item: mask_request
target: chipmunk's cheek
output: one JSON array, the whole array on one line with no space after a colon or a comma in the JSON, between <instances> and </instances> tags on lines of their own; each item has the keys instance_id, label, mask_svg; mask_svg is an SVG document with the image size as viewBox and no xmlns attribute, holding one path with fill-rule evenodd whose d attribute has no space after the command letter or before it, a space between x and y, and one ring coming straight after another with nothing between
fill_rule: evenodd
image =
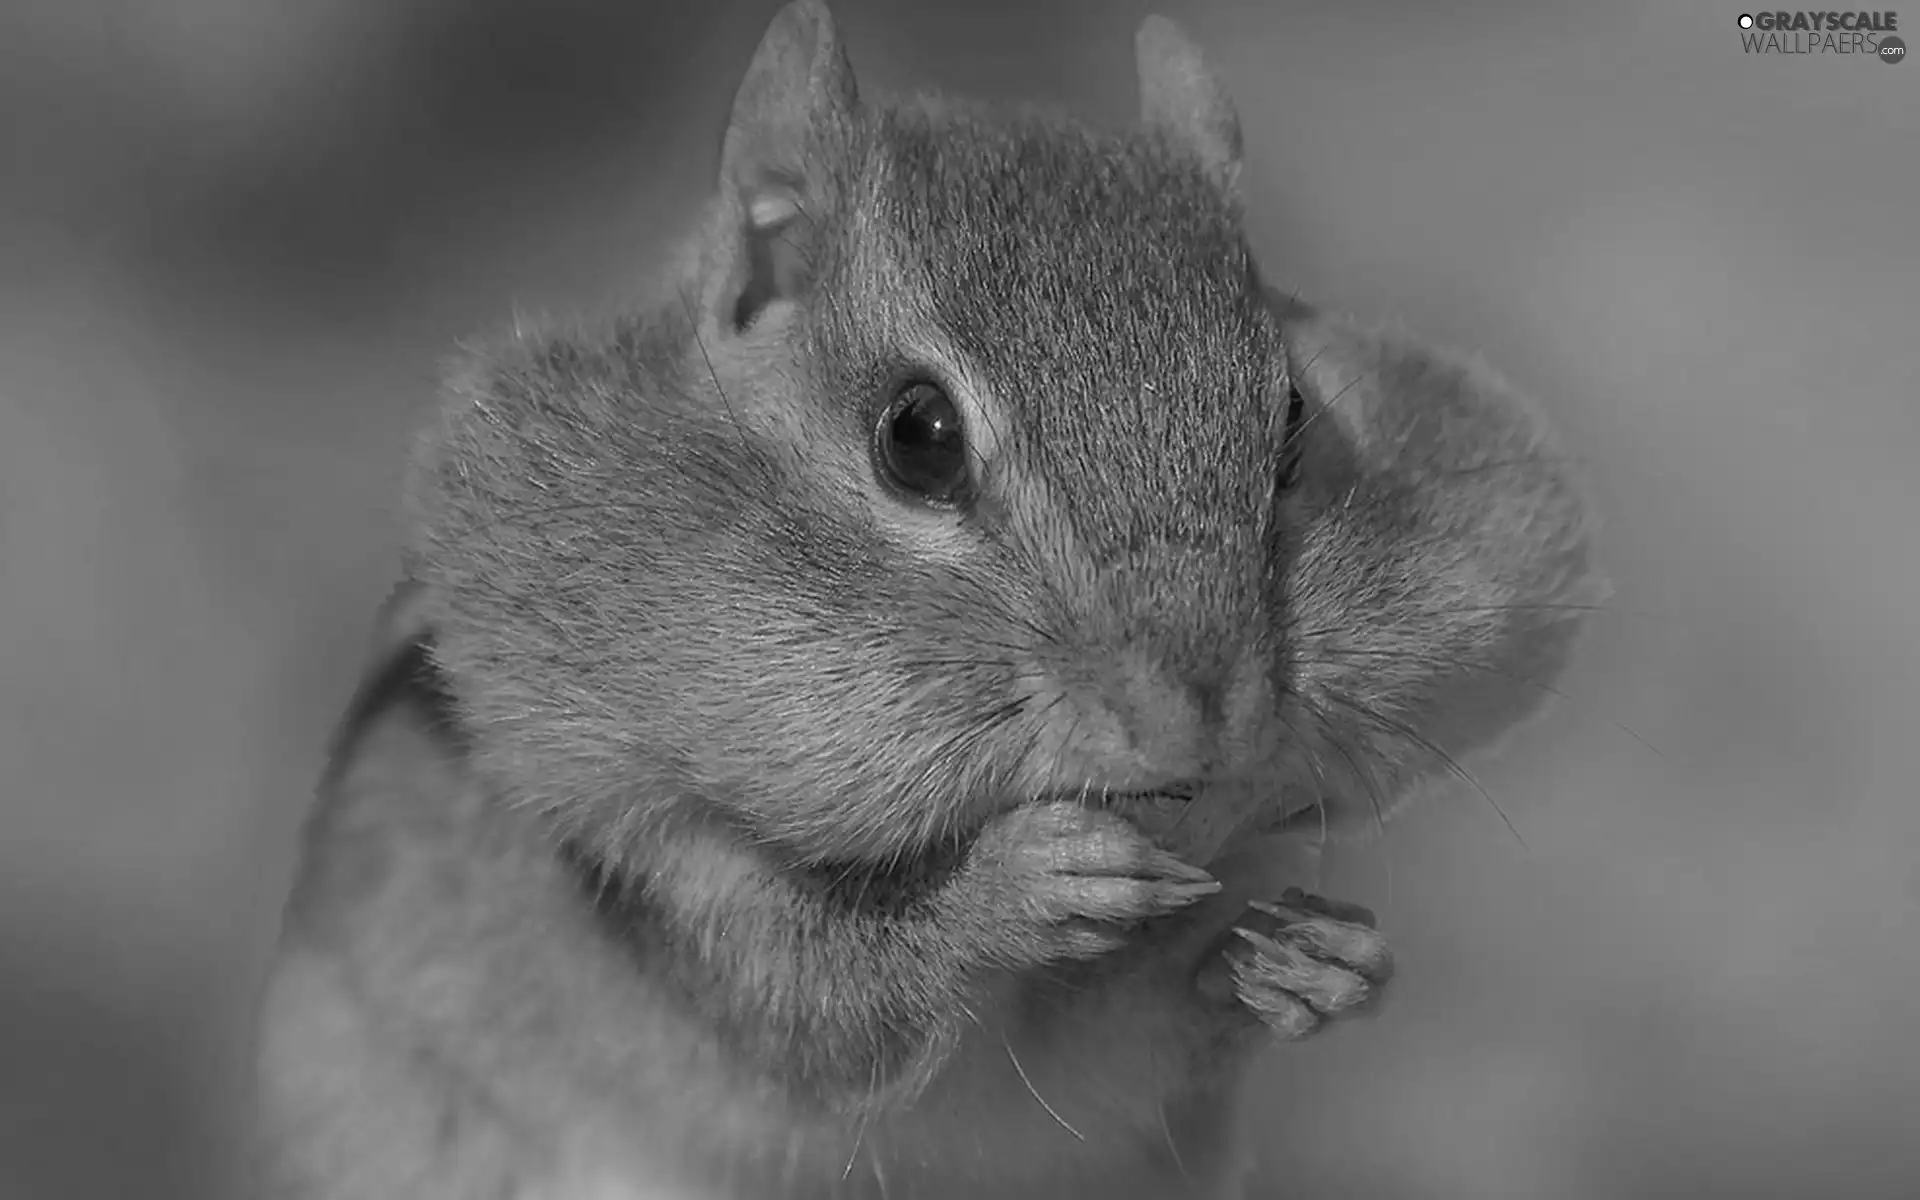
<instances>
[{"instance_id":1,"label":"chipmunk's cheek","mask_svg":"<svg viewBox=\"0 0 1920 1200\"><path fill-rule=\"evenodd\" d=\"M1015 695L1025 708L1027 736L1019 783L1025 795L1044 795L1089 792L1102 784L1101 771L1123 739L1113 715L1097 705L1088 704L1080 691L1066 687L1045 665L1035 664L1015 681Z\"/></svg>"}]
</instances>

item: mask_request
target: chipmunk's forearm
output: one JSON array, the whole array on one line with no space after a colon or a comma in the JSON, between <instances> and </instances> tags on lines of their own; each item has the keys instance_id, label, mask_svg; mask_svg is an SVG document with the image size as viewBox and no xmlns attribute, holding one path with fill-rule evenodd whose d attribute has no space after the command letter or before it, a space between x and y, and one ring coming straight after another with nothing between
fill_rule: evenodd
<instances>
[{"instance_id":1,"label":"chipmunk's forearm","mask_svg":"<svg viewBox=\"0 0 1920 1200\"><path fill-rule=\"evenodd\" d=\"M831 1108L855 1108L918 1090L944 1060L991 965L979 929L953 903L954 880L925 880L906 887L896 878L842 871L791 872L734 847L721 854L712 845L651 871L647 892L673 928L671 936L702 1000L724 1011L735 1046L770 1075L788 1081Z\"/></svg>"}]
</instances>

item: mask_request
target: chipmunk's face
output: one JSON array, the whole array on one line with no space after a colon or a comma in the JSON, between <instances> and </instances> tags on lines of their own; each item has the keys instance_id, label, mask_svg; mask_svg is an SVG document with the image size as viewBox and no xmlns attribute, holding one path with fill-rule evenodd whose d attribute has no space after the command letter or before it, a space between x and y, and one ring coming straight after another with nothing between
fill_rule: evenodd
<instances>
[{"instance_id":1,"label":"chipmunk's face","mask_svg":"<svg viewBox=\"0 0 1920 1200\"><path fill-rule=\"evenodd\" d=\"M743 87L727 146L721 202L680 295L598 337L525 336L468 365L420 465L421 569L438 597L442 661L521 797L624 837L692 805L804 860L893 858L975 828L995 811L1045 794L1183 793L1218 783L1268 800L1276 817L1331 802L1331 826L1366 823L1403 779L1432 771L1434 745L1478 743L1536 702L1509 682L1566 645L1565 605L1514 605L1519 596L1565 597L1586 577L1582 509L1537 451L1537 427L1497 382L1403 342L1280 320L1252 265L1231 186L1237 135L1189 64L1142 80L1156 131L1106 139L1064 123L926 107L863 109L835 49L776 47Z\"/></svg>"}]
</instances>

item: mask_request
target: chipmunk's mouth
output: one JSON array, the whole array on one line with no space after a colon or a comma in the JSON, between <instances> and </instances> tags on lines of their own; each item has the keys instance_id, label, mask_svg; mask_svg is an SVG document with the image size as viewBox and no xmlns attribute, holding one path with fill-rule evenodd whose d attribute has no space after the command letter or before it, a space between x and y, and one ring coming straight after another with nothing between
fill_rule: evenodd
<instances>
[{"instance_id":1,"label":"chipmunk's mouth","mask_svg":"<svg viewBox=\"0 0 1920 1200\"><path fill-rule=\"evenodd\" d=\"M1203 785L1197 781L1180 781L1153 788L1124 790L1104 789L1100 793L1102 800L1113 803L1121 803L1156 800L1191 801L1198 795Z\"/></svg>"},{"instance_id":2,"label":"chipmunk's mouth","mask_svg":"<svg viewBox=\"0 0 1920 1200\"><path fill-rule=\"evenodd\" d=\"M1312 795L1287 795L1277 817L1262 827L1270 830L1314 835L1342 830L1344 817L1342 807L1323 797ZM1180 781L1148 789L1126 790L1106 790L1098 794L1102 804L1119 807L1131 804L1174 803L1190 803L1197 799L1207 786L1204 781Z\"/></svg>"}]
</instances>

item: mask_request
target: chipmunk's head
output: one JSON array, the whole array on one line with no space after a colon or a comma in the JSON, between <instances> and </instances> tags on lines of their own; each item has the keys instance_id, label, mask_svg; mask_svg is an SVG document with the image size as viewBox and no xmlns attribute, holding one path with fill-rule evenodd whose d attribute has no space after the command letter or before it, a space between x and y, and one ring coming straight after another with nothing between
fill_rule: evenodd
<instances>
[{"instance_id":1,"label":"chipmunk's head","mask_svg":"<svg viewBox=\"0 0 1920 1200\"><path fill-rule=\"evenodd\" d=\"M1451 688L1524 621L1467 615L1466 598L1506 601L1579 534L1549 476L1514 475L1486 489L1452 468L1531 429L1501 390L1420 350L1286 312L1261 281L1243 231L1238 120L1216 76L1177 27L1151 18L1137 38L1142 114L1134 129L1102 133L1057 116L923 99L884 102L861 94L823 3L799 0L774 19L736 96L711 217L658 309L596 335L525 335L466 362L420 461L421 568L441 598L442 656L469 710L522 792L615 831L680 798L801 859L888 858L972 827L996 808L1048 792L1114 794L1232 783L1264 786L1276 806L1317 799L1338 741L1378 757L1382 729L1443 727ZM1388 453L1404 437L1387 419L1436 436L1432 459ZM1401 387L1436 391L1440 425L1430 420Z\"/></svg>"}]
</instances>

